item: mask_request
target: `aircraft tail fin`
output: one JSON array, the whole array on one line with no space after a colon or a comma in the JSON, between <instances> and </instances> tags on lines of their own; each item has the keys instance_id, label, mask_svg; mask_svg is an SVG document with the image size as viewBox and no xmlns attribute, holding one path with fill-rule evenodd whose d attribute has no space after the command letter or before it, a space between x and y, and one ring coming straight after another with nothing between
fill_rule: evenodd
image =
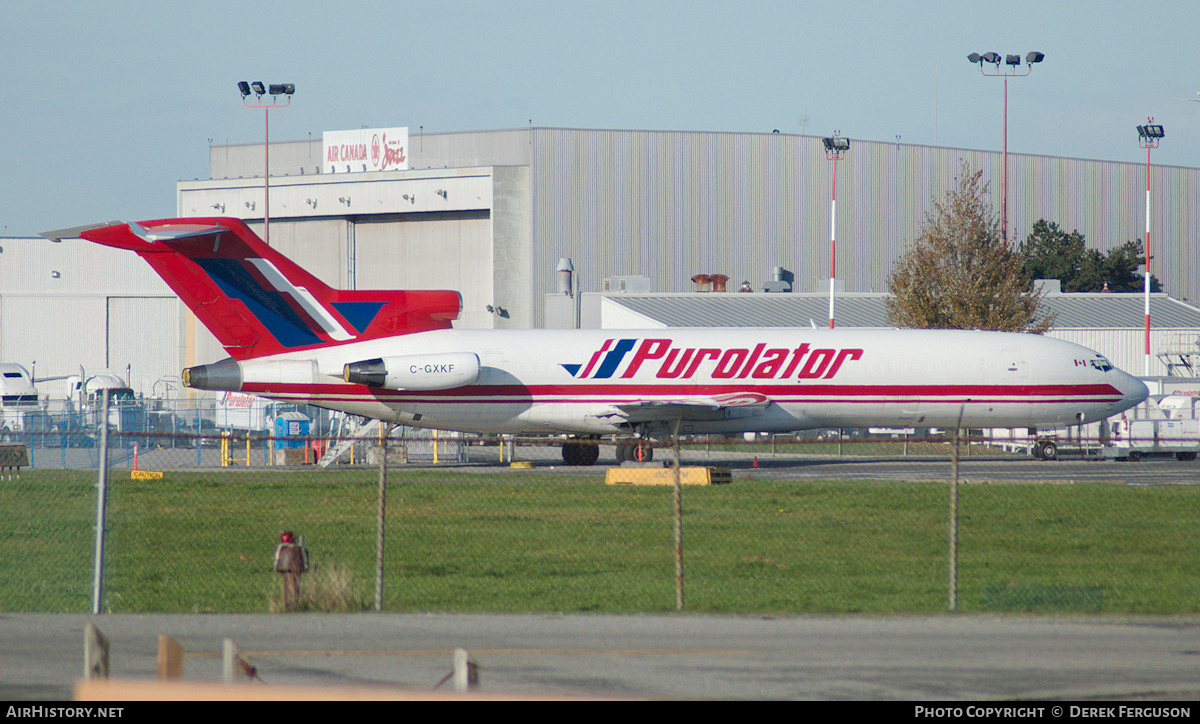
<instances>
[{"instance_id":1,"label":"aircraft tail fin","mask_svg":"<svg viewBox=\"0 0 1200 724\"><path fill-rule=\"evenodd\" d=\"M171 219L139 222L112 222L42 234L54 240L79 237L96 243L133 251L146 260L236 360L241 360L296 350L450 327L461 311L461 297L456 291L397 290L340 290L330 287L260 240L240 219L212 217Z\"/></svg>"}]
</instances>

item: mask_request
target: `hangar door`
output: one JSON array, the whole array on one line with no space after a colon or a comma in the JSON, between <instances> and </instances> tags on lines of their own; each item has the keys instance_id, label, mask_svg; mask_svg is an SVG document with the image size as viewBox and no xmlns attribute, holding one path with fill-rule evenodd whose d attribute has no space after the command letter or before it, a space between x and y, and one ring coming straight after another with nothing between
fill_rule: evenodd
<instances>
[{"instance_id":1,"label":"hangar door","mask_svg":"<svg viewBox=\"0 0 1200 724\"><path fill-rule=\"evenodd\" d=\"M21 364L39 377L78 374L80 367L96 371L106 366L105 345L106 298L101 296L50 295L6 295L0 308L0 361ZM36 361L36 370L30 369Z\"/></svg>"},{"instance_id":2,"label":"hangar door","mask_svg":"<svg viewBox=\"0 0 1200 724\"><path fill-rule=\"evenodd\" d=\"M489 212L480 212L391 216L356 222L354 228L355 266L356 288L361 289L446 289L461 292L464 304L463 313L455 326L471 328L488 328L492 327L491 314L484 309L492 300L493 259L491 221Z\"/></svg>"},{"instance_id":3,"label":"hangar door","mask_svg":"<svg viewBox=\"0 0 1200 724\"><path fill-rule=\"evenodd\" d=\"M150 397L154 383L165 376L178 378L182 368L182 357L180 303L176 297L109 297L107 301L107 366L109 370L124 377L128 373L128 382L135 391Z\"/></svg>"}]
</instances>

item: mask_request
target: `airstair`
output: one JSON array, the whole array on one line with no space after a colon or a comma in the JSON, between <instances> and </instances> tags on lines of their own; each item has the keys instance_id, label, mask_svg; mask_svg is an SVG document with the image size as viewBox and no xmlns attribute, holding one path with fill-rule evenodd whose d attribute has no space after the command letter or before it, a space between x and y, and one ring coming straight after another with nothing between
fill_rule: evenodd
<instances>
[{"instance_id":1,"label":"airstair","mask_svg":"<svg viewBox=\"0 0 1200 724\"><path fill-rule=\"evenodd\" d=\"M372 439L378 440L381 434L382 421L378 420L343 414L334 418L333 433L337 443L328 446L324 455L318 460L317 465L323 469L331 466L349 453L352 447L360 441Z\"/></svg>"},{"instance_id":2,"label":"airstair","mask_svg":"<svg viewBox=\"0 0 1200 724\"><path fill-rule=\"evenodd\" d=\"M1161 362L1166 366L1168 376L1175 377L1195 377L1200 376L1200 336L1190 333L1176 333L1170 338L1166 350L1160 351L1157 355Z\"/></svg>"}]
</instances>

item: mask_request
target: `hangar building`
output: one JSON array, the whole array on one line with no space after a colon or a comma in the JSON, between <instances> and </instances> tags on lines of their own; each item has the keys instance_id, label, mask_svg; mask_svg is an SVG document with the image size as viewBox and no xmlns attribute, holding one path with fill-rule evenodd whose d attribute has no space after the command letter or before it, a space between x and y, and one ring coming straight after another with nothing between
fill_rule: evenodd
<instances>
[{"instance_id":1,"label":"hangar building","mask_svg":"<svg viewBox=\"0 0 1200 724\"><path fill-rule=\"evenodd\" d=\"M470 328L558 326L551 305L559 258L572 258L582 293L619 290L630 279L638 292L677 294L691 291L695 274L728 276L732 292L745 280L758 294L777 278L790 279L792 301L829 288L831 170L820 137L790 134L588 130L528 127L519 129L411 135L400 170L366 170L367 163L330 165L323 139L271 143L269 242L329 284L345 288L447 288L461 291L465 308L457 325ZM143 263L132 263L128 255L81 242L6 240L0 259L0 359L26 364L37 360L39 375L105 368L130 375L133 388L148 395L186 366L214 361L226 355ZM884 292L890 267L917 233L925 215L955 185L964 163L989 179L998 209L1001 156L996 152L855 140L837 170L838 287L847 294ZM1085 235L1091 247L1105 250L1144 235L1145 165L1009 153L1009 239L1017 244L1040 218ZM1152 166L1153 272L1174 300L1200 299L1200 168ZM181 216L237 216L261 232L264 213L262 144L212 145L208 178L178 183L176 213ZM1156 344L1164 349L1200 329L1174 327L1179 317L1154 316ZM1090 345L1118 361L1133 334L1097 335ZM1138 363L1118 365L1141 373L1139 341L1132 352ZM1156 360L1153 374L1167 374L1166 364ZM857 324L847 315L838 325Z\"/></svg>"}]
</instances>

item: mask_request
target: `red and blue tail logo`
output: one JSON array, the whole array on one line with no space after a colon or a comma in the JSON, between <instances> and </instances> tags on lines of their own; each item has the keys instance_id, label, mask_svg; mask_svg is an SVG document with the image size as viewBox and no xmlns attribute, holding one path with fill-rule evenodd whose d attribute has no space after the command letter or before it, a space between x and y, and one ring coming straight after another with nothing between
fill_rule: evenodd
<instances>
[{"instance_id":1,"label":"red and blue tail logo","mask_svg":"<svg viewBox=\"0 0 1200 724\"><path fill-rule=\"evenodd\" d=\"M191 218L129 223L116 223L74 230L78 236L94 242L138 252L172 288L236 360L319 346L351 342L450 327L462 308L460 295L453 291L394 290L366 291L333 289L260 240L241 220L226 218Z\"/></svg>"}]
</instances>

